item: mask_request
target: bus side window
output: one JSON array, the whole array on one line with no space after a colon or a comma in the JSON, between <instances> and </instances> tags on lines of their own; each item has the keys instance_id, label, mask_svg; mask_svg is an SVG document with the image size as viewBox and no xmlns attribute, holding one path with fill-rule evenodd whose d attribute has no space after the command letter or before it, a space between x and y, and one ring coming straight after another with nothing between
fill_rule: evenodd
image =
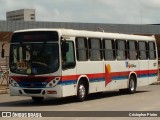
<instances>
[{"instance_id":1,"label":"bus side window","mask_svg":"<svg viewBox=\"0 0 160 120\"><path fill-rule=\"evenodd\" d=\"M149 42L148 46L149 44L149 59L153 60L156 59L156 51L155 42Z\"/></svg>"},{"instance_id":2,"label":"bus side window","mask_svg":"<svg viewBox=\"0 0 160 120\"><path fill-rule=\"evenodd\" d=\"M95 38L90 38L88 42L89 42L89 50L90 60L93 61L101 61L102 59L102 51L101 46L102 48L101 43L101 39Z\"/></svg>"},{"instance_id":3,"label":"bus side window","mask_svg":"<svg viewBox=\"0 0 160 120\"><path fill-rule=\"evenodd\" d=\"M140 60L144 60L148 59L148 56L147 51L148 53L147 48L147 42L143 41L140 41L139 44L139 58Z\"/></svg>"},{"instance_id":4,"label":"bus side window","mask_svg":"<svg viewBox=\"0 0 160 120\"><path fill-rule=\"evenodd\" d=\"M115 44L114 40L104 39L103 41L104 55L104 59L107 60L114 60L115 58Z\"/></svg>"},{"instance_id":5,"label":"bus side window","mask_svg":"<svg viewBox=\"0 0 160 120\"><path fill-rule=\"evenodd\" d=\"M128 41L128 58L131 60L137 60L138 59L137 46L137 42L135 41Z\"/></svg>"},{"instance_id":6,"label":"bus side window","mask_svg":"<svg viewBox=\"0 0 160 120\"><path fill-rule=\"evenodd\" d=\"M65 69L74 68L76 64L75 60L75 56L74 51L75 53L74 49L74 45L72 41L67 41L66 44L67 42L69 49L68 47L68 51L65 51L67 52L62 51L62 68Z\"/></svg>"},{"instance_id":7,"label":"bus side window","mask_svg":"<svg viewBox=\"0 0 160 120\"><path fill-rule=\"evenodd\" d=\"M127 55L126 50L127 52L126 47L126 41L124 40L116 40L117 46L116 44L117 48L117 55L116 53L117 57L117 60L125 60L127 57L126 53Z\"/></svg>"},{"instance_id":8,"label":"bus side window","mask_svg":"<svg viewBox=\"0 0 160 120\"><path fill-rule=\"evenodd\" d=\"M76 46L77 60L80 61L87 61L88 59L88 50L87 39L85 38L76 38Z\"/></svg>"}]
</instances>

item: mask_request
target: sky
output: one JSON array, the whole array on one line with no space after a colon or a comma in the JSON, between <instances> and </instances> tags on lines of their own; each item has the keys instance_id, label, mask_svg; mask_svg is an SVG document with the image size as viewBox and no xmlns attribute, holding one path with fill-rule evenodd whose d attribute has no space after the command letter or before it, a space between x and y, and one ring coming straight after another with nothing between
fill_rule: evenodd
<instances>
[{"instance_id":1,"label":"sky","mask_svg":"<svg viewBox=\"0 0 160 120\"><path fill-rule=\"evenodd\" d=\"M0 20L6 20L6 12L21 9L35 9L36 11L36 21L63 22L73 22L94 23L103 23L124 24L160 24L160 0L0 0Z\"/></svg>"}]
</instances>

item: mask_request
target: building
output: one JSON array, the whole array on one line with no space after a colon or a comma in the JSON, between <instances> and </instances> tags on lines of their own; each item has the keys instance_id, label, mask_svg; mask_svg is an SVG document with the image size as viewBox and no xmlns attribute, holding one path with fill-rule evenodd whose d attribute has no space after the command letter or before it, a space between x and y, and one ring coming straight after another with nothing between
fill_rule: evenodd
<instances>
[{"instance_id":1,"label":"building","mask_svg":"<svg viewBox=\"0 0 160 120\"><path fill-rule=\"evenodd\" d=\"M10 11L6 13L6 17L7 21L35 21L35 10L33 9L20 9L22 10Z\"/></svg>"},{"instance_id":2,"label":"building","mask_svg":"<svg viewBox=\"0 0 160 120\"><path fill-rule=\"evenodd\" d=\"M13 31L25 29L42 28L63 28L72 29L83 30L98 31L102 31L103 33L103 29L106 32L119 33L130 34L149 35L155 35L157 41L158 47L159 52L160 50L160 26L159 24L153 25L146 25L126 24L108 24L90 23L81 23L57 22L44 22L26 21L4 21L0 20L0 52L2 48L2 45L5 50L5 55L6 57L2 59L0 56L0 63L8 63L9 47L9 43L8 43L12 35ZM159 54L160 56L160 51ZM0 55L1 57L1 53Z\"/></svg>"}]
</instances>

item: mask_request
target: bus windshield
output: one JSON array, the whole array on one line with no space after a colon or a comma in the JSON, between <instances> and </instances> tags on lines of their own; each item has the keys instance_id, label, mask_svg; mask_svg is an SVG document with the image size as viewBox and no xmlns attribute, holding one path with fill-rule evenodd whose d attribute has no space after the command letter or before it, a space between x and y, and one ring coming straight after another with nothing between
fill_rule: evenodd
<instances>
[{"instance_id":1,"label":"bus windshield","mask_svg":"<svg viewBox=\"0 0 160 120\"><path fill-rule=\"evenodd\" d=\"M59 50L58 43L22 43L20 44L11 44L10 53L10 68L11 72L19 74L30 75L36 75L52 73L57 71L59 67Z\"/></svg>"}]
</instances>

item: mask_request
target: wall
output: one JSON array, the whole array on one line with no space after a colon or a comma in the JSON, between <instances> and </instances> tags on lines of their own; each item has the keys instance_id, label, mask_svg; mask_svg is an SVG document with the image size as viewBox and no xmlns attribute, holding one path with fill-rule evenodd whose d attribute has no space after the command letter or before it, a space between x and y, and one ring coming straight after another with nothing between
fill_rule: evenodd
<instances>
[{"instance_id":1,"label":"wall","mask_svg":"<svg viewBox=\"0 0 160 120\"><path fill-rule=\"evenodd\" d=\"M0 65L8 64L9 62L9 48L10 44L5 42L0 42ZM3 58L2 59L1 54L2 46L4 43L3 49L5 49L5 57Z\"/></svg>"}]
</instances>

